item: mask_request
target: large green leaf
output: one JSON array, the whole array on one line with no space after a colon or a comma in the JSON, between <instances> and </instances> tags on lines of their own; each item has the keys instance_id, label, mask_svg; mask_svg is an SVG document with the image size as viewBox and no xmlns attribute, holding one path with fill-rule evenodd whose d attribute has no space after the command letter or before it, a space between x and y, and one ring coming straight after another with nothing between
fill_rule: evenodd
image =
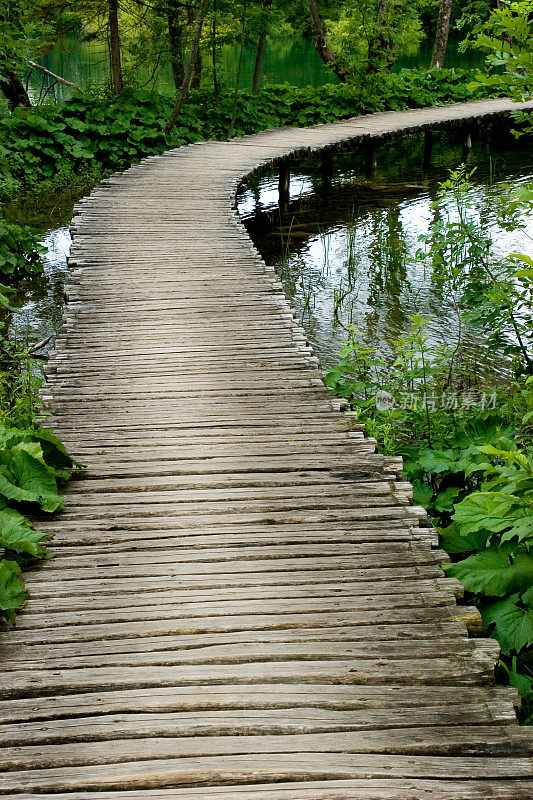
<instances>
[{"instance_id":1,"label":"large green leaf","mask_svg":"<svg viewBox=\"0 0 533 800\"><path fill-rule=\"evenodd\" d=\"M513 520L524 517L530 508L530 504L525 504L521 499L514 495L510 495L500 492L475 492L456 505L453 518L463 535L482 529L492 532L501 532L511 525Z\"/></svg>"},{"instance_id":2,"label":"large green leaf","mask_svg":"<svg viewBox=\"0 0 533 800\"><path fill-rule=\"evenodd\" d=\"M526 592L522 594L521 601L526 605L533 609L533 583L531 587L531 588L526 591Z\"/></svg>"},{"instance_id":3,"label":"large green leaf","mask_svg":"<svg viewBox=\"0 0 533 800\"><path fill-rule=\"evenodd\" d=\"M14 509L5 508L0 510L0 547L7 550L11 550L37 558L43 558L46 554L45 549L39 543L48 538L45 534L33 529L26 518Z\"/></svg>"},{"instance_id":4,"label":"large green leaf","mask_svg":"<svg viewBox=\"0 0 533 800\"><path fill-rule=\"evenodd\" d=\"M464 490L460 487L450 486L443 491L438 493L434 503L435 509L439 512L444 512L453 510L455 500L459 494Z\"/></svg>"},{"instance_id":5,"label":"large green leaf","mask_svg":"<svg viewBox=\"0 0 533 800\"><path fill-rule=\"evenodd\" d=\"M19 566L15 561L0 560L0 610L8 620L14 621L15 615L15 610L23 604L27 597L27 593L24 587L24 583L21 577L21 571Z\"/></svg>"},{"instance_id":6,"label":"large green leaf","mask_svg":"<svg viewBox=\"0 0 533 800\"><path fill-rule=\"evenodd\" d=\"M476 531L463 536L459 531L457 526L453 523L446 528L438 529L440 545L447 553L464 553L472 551L483 551L487 548L488 533L483 531Z\"/></svg>"},{"instance_id":7,"label":"large green leaf","mask_svg":"<svg viewBox=\"0 0 533 800\"><path fill-rule=\"evenodd\" d=\"M529 699L533 691L533 680L524 674L512 669L509 673L509 684L516 689L523 699Z\"/></svg>"},{"instance_id":8,"label":"large green leaf","mask_svg":"<svg viewBox=\"0 0 533 800\"><path fill-rule=\"evenodd\" d=\"M45 465L53 476L65 481L70 478L70 470L74 464L81 469L82 465L72 460L62 443L53 432L42 428L23 429L15 428L8 428L0 423L0 462L9 466L9 454L5 451L14 450L25 450Z\"/></svg>"},{"instance_id":9,"label":"large green leaf","mask_svg":"<svg viewBox=\"0 0 533 800\"><path fill-rule=\"evenodd\" d=\"M489 596L502 597L512 592L526 592L533 583L533 556L526 553L518 553L513 559L507 548L499 548L472 555L458 563L445 565L444 568L448 575L457 578L464 586L469 591Z\"/></svg>"},{"instance_id":10,"label":"large green leaf","mask_svg":"<svg viewBox=\"0 0 533 800\"><path fill-rule=\"evenodd\" d=\"M13 448L13 452L25 451L27 453L42 464L53 477L66 481L70 478L70 472L56 467L46 462L42 446L40 442L32 438L28 438L21 441Z\"/></svg>"},{"instance_id":11,"label":"large green leaf","mask_svg":"<svg viewBox=\"0 0 533 800\"><path fill-rule=\"evenodd\" d=\"M3 454L3 464L0 468L0 494L9 499L19 502L39 503L43 510L53 512L62 506L62 499L58 493L55 479L41 462L24 450L12 451L8 454Z\"/></svg>"},{"instance_id":12,"label":"large green leaf","mask_svg":"<svg viewBox=\"0 0 533 800\"><path fill-rule=\"evenodd\" d=\"M512 651L518 653L525 647L533 644L533 609L521 607L519 603L520 594L516 593L501 600L496 601L485 607L482 611L483 622L486 628L495 625L493 634L499 643L503 653L508 654Z\"/></svg>"},{"instance_id":13,"label":"large green leaf","mask_svg":"<svg viewBox=\"0 0 533 800\"><path fill-rule=\"evenodd\" d=\"M428 448L421 452L418 461L421 467L429 474L438 474L444 472L454 473L463 471L463 466L458 464L459 451L451 450L434 450Z\"/></svg>"},{"instance_id":14,"label":"large green leaf","mask_svg":"<svg viewBox=\"0 0 533 800\"><path fill-rule=\"evenodd\" d=\"M417 505L421 506L427 509L430 505L433 494L433 488L428 484L418 479L414 479L412 482L413 488L413 502Z\"/></svg>"},{"instance_id":15,"label":"large green leaf","mask_svg":"<svg viewBox=\"0 0 533 800\"><path fill-rule=\"evenodd\" d=\"M514 521L511 528L503 533L500 538L501 542L507 542L516 537L517 541L520 542L524 540L533 538L533 516L525 516Z\"/></svg>"},{"instance_id":16,"label":"large green leaf","mask_svg":"<svg viewBox=\"0 0 533 800\"><path fill-rule=\"evenodd\" d=\"M41 443L46 442L53 446L57 451L63 455L68 463L72 463L70 457L64 445L61 441L51 430L44 428L34 428L31 432L32 436L39 440Z\"/></svg>"},{"instance_id":17,"label":"large green leaf","mask_svg":"<svg viewBox=\"0 0 533 800\"><path fill-rule=\"evenodd\" d=\"M81 468L83 465L73 460L67 451L64 445L61 441L51 430L44 428L34 428L31 433L32 437L38 440L41 445L45 462L49 466L60 472L62 471L68 481L69 473L65 471L74 466Z\"/></svg>"}]
</instances>

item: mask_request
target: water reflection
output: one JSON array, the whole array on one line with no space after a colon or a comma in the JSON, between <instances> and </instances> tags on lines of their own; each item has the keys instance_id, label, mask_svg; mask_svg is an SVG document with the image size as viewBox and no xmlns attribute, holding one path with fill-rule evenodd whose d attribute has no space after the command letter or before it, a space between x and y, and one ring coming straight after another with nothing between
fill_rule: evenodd
<instances>
[{"instance_id":1,"label":"water reflection","mask_svg":"<svg viewBox=\"0 0 533 800\"><path fill-rule=\"evenodd\" d=\"M21 285L18 300L19 305L17 312L13 314L10 331L10 337L19 341L35 343L46 339L60 329L63 304L64 288L68 273L67 260L71 243L71 239L68 228L62 227L46 233L40 241L47 250L43 258L44 273L27 280ZM49 342L48 349L52 348L52 342ZM47 352L45 347L41 353Z\"/></svg>"},{"instance_id":2,"label":"water reflection","mask_svg":"<svg viewBox=\"0 0 533 800\"><path fill-rule=\"evenodd\" d=\"M432 210L439 181L447 177L448 169L460 165L463 155L459 145L440 144L432 166L428 171L411 155L421 143L408 139L384 148L382 164L373 180L366 180L362 153L339 158L332 186L322 185L316 171L302 167L291 177L289 210L282 214L277 207L277 175L267 175L241 193L238 206L252 239L269 264L274 265L324 367L335 362L350 323L360 331L362 341L390 354L390 342L409 329L409 316L417 312L432 319L427 329L434 343L456 344L458 333L457 313L432 280L431 264L419 255L421 235L427 234L433 215L453 213L451 197L437 210ZM526 220L525 231L506 232L496 225L494 208L503 183L533 180L533 146L521 142L519 153L513 145L494 152L479 143L469 159L476 168L473 195L480 217L492 232L498 253L522 252L531 253L532 219ZM505 374L506 364L487 352L480 331L463 327L463 339L468 359L482 368Z\"/></svg>"}]
</instances>

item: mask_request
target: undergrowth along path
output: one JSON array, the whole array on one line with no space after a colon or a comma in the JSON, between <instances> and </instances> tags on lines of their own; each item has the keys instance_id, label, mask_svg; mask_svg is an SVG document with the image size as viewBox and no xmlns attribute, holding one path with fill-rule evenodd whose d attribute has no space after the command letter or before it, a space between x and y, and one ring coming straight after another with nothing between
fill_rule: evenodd
<instances>
[{"instance_id":1,"label":"undergrowth along path","mask_svg":"<svg viewBox=\"0 0 533 800\"><path fill-rule=\"evenodd\" d=\"M355 427L317 375L318 364L273 272L254 249L234 209L235 191L245 175L287 158L412 131L473 123L510 113L510 101L497 100L423 110L380 114L307 129L279 129L222 143L195 144L152 158L103 182L81 205L73 222L72 278L64 327L50 361L46 400L53 415L51 423L88 472L68 487L64 513L42 527L54 535L55 558L27 576L30 598L14 629L0 636L2 700L0 704L0 793L26 800L168 799L225 800L525 800L533 795L533 732L516 724L514 691L494 688L495 641L468 638L467 629L480 633L477 611L456 605L460 584L443 576L441 553L421 511L410 504L410 486L401 480L400 460L375 454L375 443Z\"/></svg>"}]
</instances>

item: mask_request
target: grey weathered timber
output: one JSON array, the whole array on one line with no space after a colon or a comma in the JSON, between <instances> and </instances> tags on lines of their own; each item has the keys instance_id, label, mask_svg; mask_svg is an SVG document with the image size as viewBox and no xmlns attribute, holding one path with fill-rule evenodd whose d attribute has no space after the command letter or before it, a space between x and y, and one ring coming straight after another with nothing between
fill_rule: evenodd
<instances>
[{"instance_id":1,"label":"grey weathered timber","mask_svg":"<svg viewBox=\"0 0 533 800\"><path fill-rule=\"evenodd\" d=\"M48 420L86 469L67 488L64 512L41 526L54 537L54 558L26 575L30 596L15 628L0 635L0 794L22 800L499 800L529 800L533 795L533 732L516 724L516 692L493 686L497 643L468 635L482 632L477 610L456 604L463 587L442 573L443 554L401 475L401 461L375 453L376 446L320 381L316 359L283 294L273 269L265 265L235 214L234 199L238 184L259 169L278 164L286 200L289 160L316 151L325 165L335 149L363 145L370 154L394 134L469 125L508 115L514 106L505 99L422 110L374 115L306 129L277 129L231 141L196 144L154 157L104 181L76 210L68 301L43 395L53 416Z\"/></svg>"}]
</instances>

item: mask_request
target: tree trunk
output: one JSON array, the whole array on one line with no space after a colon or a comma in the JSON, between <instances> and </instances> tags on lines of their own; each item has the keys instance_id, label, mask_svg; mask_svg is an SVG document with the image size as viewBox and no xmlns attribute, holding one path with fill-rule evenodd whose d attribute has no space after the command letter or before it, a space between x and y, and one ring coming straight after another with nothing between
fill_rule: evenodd
<instances>
[{"instance_id":1,"label":"tree trunk","mask_svg":"<svg viewBox=\"0 0 533 800\"><path fill-rule=\"evenodd\" d=\"M342 83L345 83L347 79L347 72L342 67L339 62L339 55L328 48L325 28L320 15L317 4L317 0L309 0L310 11L315 35L315 46L324 64L333 70Z\"/></svg>"},{"instance_id":2,"label":"tree trunk","mask_svg":"<svg viewBox=\"0 0 533 800\"><path fill-rule=\"evenodd\" d=\"M193 74L191 80L191 88L196 89L200 89L203 62L202 61L202 54L199 47L194 67Z\"/></svg>"},{"instance_id":3,"label":"tree trunk","mask_svg":"<svg viewBox=\"0 0 533 800\"><path fill-rule=\"evenodd\" d=\"M56 81L62 84L73 88L79 91L82 91L81 87L74 83L69 81L58 75L52 72L46 68L32 60L28 60L28 62L31 67L39 70Z\"/></svg>"},{"instance_id":4,"label":"tree trunk","mask_svg":"<svg viewBox=\"0 0 533 800\"><path fill-rule=\"evenodd\" d=\"M237 110L242 68L244 50L246 35L246 28L247 14L248 0L244 0L243 6L242 25L242 30L240 50L238 66L231 119L228 131L228 141L232 138L234 131Z\"/></svg>"},{"instance_id":5,"label":"tree trunk","mask_svg":"<svg viewBox=\"0 0 533 800\"><path fill-rule=\"evenodd\" d=\"M197 59L200 41L207 4L207 0L201 0L193 40L192 47L187 67L178 98L167 123L164 127L164 131L168 134L174 126L177 120L188 94L195 63Z\"/></svg>"},{"instance_id":6,"label":"tree trunk","mask_svg":"<svg viewBox=\"0 0 533 800\"><path fill-rule=\"evenodd\" d=\"M122 94L123 90L123 80L121 62L120 44L118 18L118 4L117 0L108 0L109 18L109 49L111 72L113 90L116 95Z\"/></svg>"},{"instance_id":7,"label":"tree trunk","mask_svg":"<svg viewBox=\"0 0 533 800\"><path fill-rule=\"evenodd\" d=\"M170 51L170 58L173 77L176 91L182 86L185 73L183 61L183 27L179 18L179 11L177 3L173 0L169 0L167 8L167 20Z\"/></svg>"},{"instance_id":8,"label":"tree trunk","mask_svg":"<svg viewBox=\"0 0 533 800\"><path fill-rule=\"evenodd\" d=\"M434 49L432 58L430 68L440 68L444 66L451 20L452 6L453 0L440 0L440 6L436 32Z\"/></svg>"},{"instance_id":9,"label":"tree trunk","mask_svg":"<svg viewBox=\"0 0 533 800\"><path fill-rule=\"evenodd\" d=\"M198 50L197 57L193 66L193 70L190 82L191 88L196 89L200 88L202 68L202 56L199 47ZM195 19L194 14L194 3L186 3L187 21L188 26L193 25Z\"/></svg>"},{"instance_id":10,"label":"tree trunk","mask_svg":"<svg viewBox=\"0 0 533 800\"><path fill-rule=\"evenodd\" d=\"M262 24L261 32L258 41L252 83L252 91L254 92L259 91L261 84L261 78L268 33L268 18L269 10L272 5L272 0L263 0L262 20L261 24Z\"/></svg>"},{"instance_id":11,"label":"tree trunk","mask_svg":"<svg viewBox=\"0 0 533 800\"><path fill-rule=\"evenodd\" d=\"M384 63L386 54L388 47L387 37L384 30L383 23L383 19L387 12L387 0L378 0L375 28L375 32L373 32L368 44L367 69L367 74L374 74L380 71Z\"/></svg>"},{"instance_id":12,"label":"tree trunk","mask_svg":"<svg viewBox=\"0 0 533 800\"><path fill-rule=\"evenodd\" d=\"M13 109L19 106L27 107L31 107L31 102L27 92L22 82L17 74L9 70L4 70L3 75L0 76L0 89L8 102L10 109Z\"/></svg>"},{"instance_id":13,"label":"tree trunk","mask_svg":"<svg viewBox=\"0 0 533 800\"><path fill-rule=\"evenodd\" d=\"M219 93L217 67L216 48L217 26L217 0L213 0L213 12L212 35L212 56L213 78L213 85L215 100L215 102L218 106Z\"/></svg>"},{"instance_id":14,"label":"tree trunk","mask_svg":"<svg viewBox=\"0 0 533 800\"><path fill-rule=\"evenodd\" d=\"M262 33L258 42L252 82L252 91L256 92L260 90L262 70L266 47L267 35L266 33Z\"/></svg>"}]
</instances>

